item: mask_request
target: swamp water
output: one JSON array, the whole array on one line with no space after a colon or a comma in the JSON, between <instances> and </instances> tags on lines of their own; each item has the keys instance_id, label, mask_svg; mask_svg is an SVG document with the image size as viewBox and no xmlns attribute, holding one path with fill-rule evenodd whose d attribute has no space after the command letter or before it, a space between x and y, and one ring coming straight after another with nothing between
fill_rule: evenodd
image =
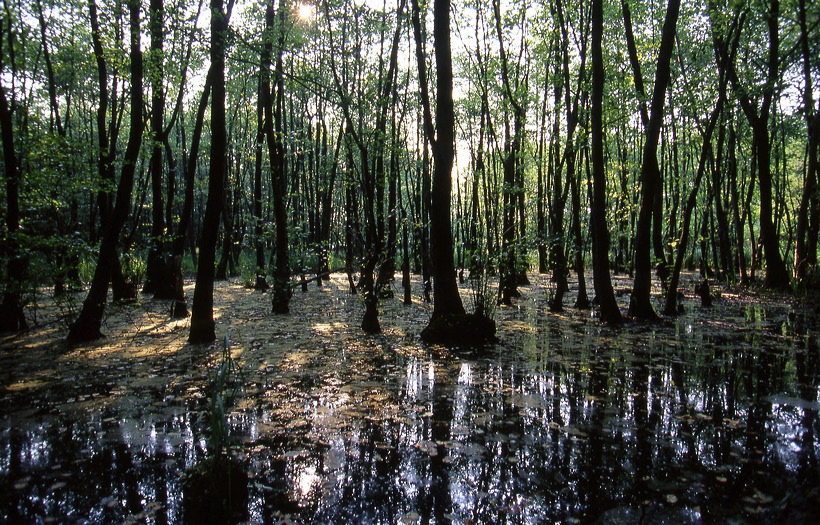
<instances>
[{"instance_id":1,"label":"swamp water","mask_svg":"<svg viewBox=\"0 0 820 525\"><path fill-rule=\"evenodd\" d=\"M356 328L362 305L345 294L342 279L294 298L292 315L283 322L266 314L268 300L236 286L222 292L246 298L220 313L220 327L234 327L233 356L241 365L244 391L228 417L234 453L249 473L247 513L239 521L273 523L820 523L818 384L820 356L817 312L777 302L726 297L710 310L688 304L686 315L654 325L634 324L614 329L602 326L586 312L547 313L543 286L527 287L528 300L496 312L502 342L481 350L454 351L423 345L415 338L430 312L422 305L383 304L381 337L362 337ZM90 356L76 349L64 365L42 371L33 363L3 376L0 432L0 521L15 523L178 523L184 520L181 475L205 457L208 416L207 378L220 349L184 346L185 328L169 329L158 350L133 358L123 351L149 342L159 325L129 317L138 333ZM10 344L6 339L1 366L19 360ZM68 353L34 346L56 361Z\"/></svg>"}]
</instances>

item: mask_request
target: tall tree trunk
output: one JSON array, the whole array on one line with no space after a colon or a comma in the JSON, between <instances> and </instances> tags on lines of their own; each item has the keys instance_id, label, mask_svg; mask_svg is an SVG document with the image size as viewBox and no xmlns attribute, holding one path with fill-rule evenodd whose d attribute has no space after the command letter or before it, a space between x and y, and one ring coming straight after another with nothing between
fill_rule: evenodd
<instances>
[{"instance_id":1,"label":"tall tree trunk","mask_svg":"<svg viewBox=\"0 0 820 525\"><path fill-rule=\"evenodd\" d=\"M434 307L430 322L421 335L427 342L474 342L494 339L495 327L494 322L481 316L467 317L458 290L453 254L453 242L450 211L451 203L452 170L455 153L455 118L453 96L453 76L450 37L450 0L434 0L434 43L436 66L436 122L434 131L428 96L422 99L425 128L428 141L433 145L434 161L430 211L431 233L431 255L434 283ZM423 72L426 66L423 55L417 54L420 77L427 77ZM418 3L413 0L414 19L418 20Z\"/></svg>"},{"instance_id":2,"label":"tall tree trunk","mask_svg":"<svg viewBox=\"0 0 820 525\"><path fill-rule=\"evenodd\" d=\"M264 87L266 134L270 157L272 198L275 227L275 258L271 300L273 313L284 314L288 313L291 294L290 282L290 271L286 199L287 185L286 160L286 149L284 139L284 79L283 62L286 14L286 8L284 0L280 2L278 14L274 11L273 0L269 0L265 15L266 37L263 49L263 68L268 72L272 55L272 47L276 36L277 51L272 81L268 81ZM275 82L275 95L270 92ZM277 14L279 19L278 28L275 19Z\"/></svg>"},{"instance_id":3,"label":"tall tree trunk","mask_svg":"<svg viewBox=\"0 0 820 525\"><path fill-rule=\"evenodd\" d=\"M733 59L728 61L729 77L738 101L750 124L753 134L753 142L756 154L759 195L759 211L760 233L762 241L766 266L765 286L776 289L789 289L790 285L785 263L780 252L780 241L773 219L772 209L773 197L772 193L771 138L769 131L769 121L780 76L780 45L779 24L780 0L770 0L766 19L769 36L766 79L759 107L754 103L747 93L746 88L738 78Z\"/></svg>"},{"instance_id":4,"label":"tall tree trunk","mask_svg":"<svg viewBox=\"0 0 820 525\"><path fill-rule=\"evenodd\" d=\"M265 138L264 111L265 104L264 87L265 77L270 74L265 71L265 57L261 58L259 85L257 99L257 129L254 166L253 199L254 240L255 256L255 279L254 290L267 290L270 286L267 281L266 271L263 206L262 182L263 158ZM262 49L263 56L266 50Z\"/></svg>"},{"instance_id":5,"label":"tall tree trunk","mask_svg":"<svg viewBox=\"0 0 820 525\"><path fill-rule=\"evenodd\" d=\"M101 327L109 286L113 273L119 266L117 254L117 245L121 231L127 219L130 209L137 162L142 139L144 124L142 112L143 96L143 59L140 47L140 4L138 0L130 0L128 4L130 23L131 84L130 97L130 131L122 166L114 207L105 225L104 233L91 286L79 316L71 326L67 338L69 342L84 342L102 337Z\"/></svg>"},{"instance_id":6,"label":"tall tree trunk","mask_svg":"<svg viewBox=\"0 0 820 525\"><path fill-rule=\"evenodd\" d=\"M592 81L591 114L591 133L592 137L591 150L592 157L593 193L591 209L591 222L593 261L594 286L603 322L611 324L621 323L622 318L613 290L610 273L609 254L609 234L606 218L606 193L605 182L606 178L603 145L603 91L605 82L602 49L603 21L603 0L592 0L591 33Z\"/></svg>"},{"instance_id":7,"label":"tall tree trunk","mask_svg":"<svg viewBox=\"0 0 820 525\"><path fill-rule=\"evenodd\" d=\"M524 238L525 237L523 212L524 194L522 153L524 142L526 107L514 90L510 77L509 64L505 50L500 7L500 0L494 0L493 5L496 33L499 45L499 55L501 62L501 72L504 95L512 107L513 115L513 132L510 138L509 133L505 141L505 157L503 163L503 213L502 252L499 267L499 303L508 305L512 303L512 299L520 296L518 285L527 283L525 262L526 258Z\"/></svg>"},{"instance_id":8,"label":"tall tree trunk","mask_svg":"<svg viewBox=\"0 0 820 525\"><path fill-rule=\"evenodd\" d=\"M6 229L4 243L5 247L3 255L7 262L6 282L2 286L3 297L0 306L0 332L25 330L28 326L24 314L24 304L22 297L28 259L24 254L20 245L20 214L19 199L20 171L14 141L14 126L12 110L8 101L5 88L0 84L0 132L2 136L3 157L6 183ZM4 51L0 50L0 72L4 69L2 61ZM5 28L0 27L0 36Z\"/></svg>"},{"instance_id":9,"label":"tall tree trunk","mask_svg":"<svg viewBox=\"0 0 820 525\"><path fill-rule=\"evenodd\" d=\"M210 0L211 16L211 41L210 50L212 83L211 124L212 131L208 196L200 241L199 262L192 305L192 316L188 341L192 343L208 343L216 340L215 323L213 315L213 299L216 243L221 213L224 207L225 194L224 181L226 170L227 140L225 100L226 102L225 75L226 35L228 29L228 20L224 10L223 0Z\"/></svg>"},{"instance_id":10,"label":"tall tree trunk","mask_svg":"<svg viewBox=\"0 0 820 525\"><path fill-rule=\"evenodd\" d=\"M651 290L652 264L650 251L653 208L656 204L661 188L661 180L657 157L658 144L663 120L666 91L671 75L670 63L674 47L680 0L669 0L662 32L649 119L646 126L646 136L642 158L641 181L641 200L635 240L635 275L629 309L629 316L643 320L658 319L650 300Z\"/></svg>"},{"instance_id":11,"label":"tall tree trunk","mask_svg":"<svg viewBox=\"0 0 820 525\"><path fill-rule=\"evenodd\" d=\"M800 48L802 53L804 82L803 97L807 135L807 155L802 196L799 207L796 228L796 239L794 257L794 276L798 286L804 287L813 283L809 282L812 277L816 280L819 276L811 274L816 271L817 243L816 225L812 234L810 217L817 214L818 202L818 143L820 139L820 111L815 110L812 76L812 54L810 50L809 34L806 9L806 0L799 0L798 9L800 32Z\"/></svg>"},{"instance_id":12,"label":"tall tree trunk","mask_svg":"<svg viewBox=\"0 0 820 525\"><path fill-rule=\"evenodd\" d=\"M555 294L548 306L553 311L563 310L563 296L568 290L568 263L565 245L564 216L568 194L575 186L577 153L575 139L575 132L579 121L580 105L587 100L588 92L584 85L586 76L587 40L584 36L581 42L579 76L578 80L579 86L573 98L570 77L570 62L568 49L569 33L561 1L556 0L555 9L561 31L561 41L560 46L562 79L563 85L556 86L555 103L559 105L562 92L567 113L566 145L554 169L552 210L550 216L550 236L552 240L551 254L553 265L553 279L556 284ZM585 291L579 290L577 306L586 307L587 300ZM583 257L576 257L576 269L583 273ZM566 187L562 186L561 167L566 164ZM585 287L583 275L579 275L579 287ZM559 127L556 118L555 133L557 137ZM582 254L580 245L576 249L576 254ZM577 225L580 233L580 218ZM580 195L577 196L580 204Z\"/></svg>"},{"instance_id":13,"label":"tall tree trunk","mask_svg":"<svg viewBox=\"0 0 820 525\"><path fill-rule=\"evenodd\" d=\"M458 291L453 256L453 241L450 216L451 176L455 152L455 118L452 92L453 88L452 60L450 42L450 0L434 0L434 26L433 35L437 73L436 82L436 133L434 145L434 169L432 185L430 213L431 229L431 254L434 282L434 301L433 318L444 315L464 315L465 311Z\"/></svg>"},{"instance_id":14,"label":"tall tree trunk","mask_svg":"<svg viewBox=\"0 0 820 525\"><path fill-rule=\"evenodd\" d=\"M150 45L150 80L152 93L150 125L151 139L151 152L150 165L152 200L151 206L152 220L150 246L146 270L146 279L143 289L143 293L153 293L157 299L174 298L173 280L170 276L171 265L168 264L166 230L163 191L164 172L162 151L164 115L166 102L165 89L163 45L164 37L164 9L163 0L150 0L149 13Z\"/></svg>"}]
</instances>

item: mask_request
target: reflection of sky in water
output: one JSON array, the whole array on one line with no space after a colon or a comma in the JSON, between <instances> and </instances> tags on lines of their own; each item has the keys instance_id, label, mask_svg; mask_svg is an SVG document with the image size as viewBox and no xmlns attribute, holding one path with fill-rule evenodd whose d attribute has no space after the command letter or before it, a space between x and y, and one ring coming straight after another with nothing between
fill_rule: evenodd
<instances>
[{"instance_id":1,"label":"reflection of sky in water","mask_svg":"<svg viewBox=\"0 0 820 525\"><path fill-rule=\"evenodd\" d=\"M776 503L817 482L818 422L816 342L789 335L788 327L762 331L703 330L691 319L672 328L678 337L670 340L669 329L612 335L594 324L573 327L570 336L556 336L533 330L516 340L524 350L498 346L483 356L380 346L335 352L327 348L286 375L260 379L266 391L259 406L229 415L234 436L245 445L240 453L250 470L249 519L267 523L286 515L309 522L356 520L381 523L457 521L523 523L593 519L606 514L623 517L652 501L659 517L716 520L737 516L777 516ZM133 417L90 415L81 422L47 415L41 423L20 426L6 417L0 429L0 488L12 496L1 510L10 519L54 518L108 523L134 516L150 521L175 523L182 519L179 474L204 456L206 417L200 412L185 413L181 407ZM772 325L764 311L743 314L756 326Z\"/></svg>"}]
</instances>

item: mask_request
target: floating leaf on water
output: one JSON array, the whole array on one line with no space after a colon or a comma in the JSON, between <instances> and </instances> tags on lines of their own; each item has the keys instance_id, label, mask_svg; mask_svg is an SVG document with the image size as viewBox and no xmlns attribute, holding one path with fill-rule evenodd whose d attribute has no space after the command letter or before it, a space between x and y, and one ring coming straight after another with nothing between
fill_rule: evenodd
<instances>
[{"instance_id":1,"label":"floating leaf on water","mask_svg":"<svg viewBox=\"0 0 820 525\"><path fill-rule=\"evenodd\" d=\"M108 508L112 508L116 507L119 503L118 499L114 497L106 497L101 501L102 505L103 505Z\"/></svg>"},{"instance_id":2,"label":"floating leaf on water","mask_svg":"<svg viewBox=\"0 0 820 525\"><path fill-rule=\"evenodd\" d=\"M14 483L14 485L13 485L15 489L20 490L25 489L28 485L31 479L30 475L29 477L22 478Z\"/></svg>"}]
</instances>

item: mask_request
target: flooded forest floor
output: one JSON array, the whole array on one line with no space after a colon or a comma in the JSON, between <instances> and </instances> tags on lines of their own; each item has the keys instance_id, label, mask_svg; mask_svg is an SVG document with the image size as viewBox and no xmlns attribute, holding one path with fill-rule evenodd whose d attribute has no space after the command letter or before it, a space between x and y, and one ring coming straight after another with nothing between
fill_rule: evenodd
<instances>
[{"instance_id":1,"label":"flooded forest floor","mask_svg":"<svg viewBox=\"0 0 820 525\"><path fill-rule=\"evenodd\" d=\"M143 296L140 304L109 307L102 341L77 348L64 345L67 316L81 303L56 305L43 293L30 332L0 338L0 523L178 523L184 521L182 474L207 456L211 383L229 333L229 351L237 366L233 376L243 386L226 412L232 453L248 472L248 502L235 521L266 523L819 523L820 499L819 432L820 315L817 307L794 298L747 289L713 287L720 295L712 308L701 308L693 290L694 275L683 281L685 312L677 318L609 328L588 311L548 312L549 276L534 275L515 306L495 309L500 343L479 349L450 349L422 344L418 337L433 308L421 302L418 280L412 306L393 299L380 303L381 335L365 336L359 329L364 304L347 290L346 275L336 274L322 286L294 292L289 316L270 315L270 296L232 282L216 283L217 345L186 345L189 320L170 320L168 303ZM631 280L614 278L622 308L628 304ZM470 288L463 288L464 304L470 306Z\"/></svg>"}]
</instances>

